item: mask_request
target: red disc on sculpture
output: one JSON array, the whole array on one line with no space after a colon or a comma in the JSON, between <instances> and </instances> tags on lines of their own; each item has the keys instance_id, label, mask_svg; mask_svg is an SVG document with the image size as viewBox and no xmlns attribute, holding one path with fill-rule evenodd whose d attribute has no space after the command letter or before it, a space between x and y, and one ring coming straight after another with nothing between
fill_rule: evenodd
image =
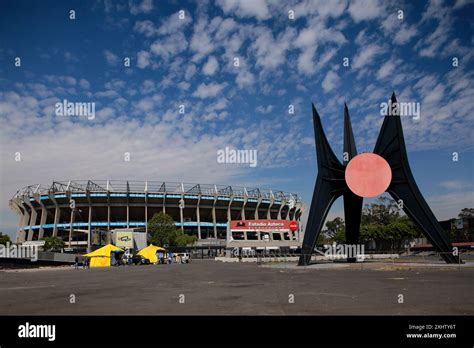
<instances>
[{"instance_id":1,"label":"red disc on sculpture","mask_svg":"<svg viewBox=\"0 0 474 348\"><path fill-rule=\"evenodd\" d=\"M390 184L392 177L392 172L390 166L384 158L376 154L370 153L364 153L358 155L351 159L346 168L345 175L346 182L350 190L357 195L361 197L374 197L384 193Z\"/></svg>"}]
</instances>

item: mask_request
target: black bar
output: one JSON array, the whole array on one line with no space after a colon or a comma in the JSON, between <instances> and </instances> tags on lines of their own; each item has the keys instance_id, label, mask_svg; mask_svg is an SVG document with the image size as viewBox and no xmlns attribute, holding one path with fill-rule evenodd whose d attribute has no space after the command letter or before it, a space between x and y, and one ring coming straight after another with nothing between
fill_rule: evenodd
<instances>
[{"instance_id":1,"label":"black bar","mask_svg":"<svg viewBox=\"0 0 474 348\"><path fill-rule=\"evenodd\" d=\"M317 343L326 345L369 344L381 346L407 344L432 347L439 345L472 347L474 340L473 330L474 326L474 317L470 316L112 316L2 316L0 320L0 344L2 348L15 346L42 345L98 345L115 345L152 343L169 344L196 344L229 343L245 345L250 343L261 344L309 344L313 346ZM36 325L55 324L55 340L51 342L46 338L18 338L19 326L27 323ZM406 334L435 334L455 334L456 338L408 338ZM409 325L421 327L409 329ZM431 330L426 325L432 325Z\"/></svg>"}]
</instances>

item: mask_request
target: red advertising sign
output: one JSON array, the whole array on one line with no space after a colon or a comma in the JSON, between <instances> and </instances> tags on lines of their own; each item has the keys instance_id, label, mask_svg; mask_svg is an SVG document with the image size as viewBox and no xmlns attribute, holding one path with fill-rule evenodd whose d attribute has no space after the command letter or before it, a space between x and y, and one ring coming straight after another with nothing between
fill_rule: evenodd
<instances>
[{"instance_id":1,"label":"red advertising sign","mask_svg":"<svg viewBox=\"0 0 474 348\"><path fill-rule=\"evenodd\" d=\"M245 230L260 230L289 231L287 230L296 231L298 228L298 222L290 220L276 220L261 219L257 220L235 220L230 222L230 228L232 231Z\"/></svg>"}]
</instances>

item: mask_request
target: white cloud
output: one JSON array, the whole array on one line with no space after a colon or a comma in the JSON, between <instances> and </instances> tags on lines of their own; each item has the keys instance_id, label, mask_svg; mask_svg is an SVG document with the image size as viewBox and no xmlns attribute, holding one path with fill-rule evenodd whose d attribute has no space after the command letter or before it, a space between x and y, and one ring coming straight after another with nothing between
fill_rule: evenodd
<instances>
[{"instance_id":1,"label":"white cloud","mask_svg":"<svg viewBox=\"0 0 474 348\"><path fill-rule=\"evenodd\" d=\"M145 20L143 21L137 21L134 26L134 31L135 31L142 34L147 37L151 37L157 34L157 30L155 27L153 22L149 20Z\"/></svg>"},{"instance_id":2,"label":"white cloud","mask_svg":"<svg viewBox=\"0 0 474 348\"><path fill-rule=\"evenodd\" d=\"M190 83L183 81L181 81L181 82L177 84L177 87L181 90L188 90L190 87Z\"/></svg>"},{"instance_id":3,"label":"white cloud","mask_svg":"<svg viewBox=\"0 0 474 348\"><path fill-rule=\"evenodd\" d=\"M243 67L239 67L237 75L236 78L236 82L239 89L253 85L253 84L255 80L254 75L249 71Z\"/></svg>"},{"instance_id":4,"label":"white cloud","mask_svg":"<svg viewBox=\"0 0 474 348\"><path fill-rule=\"evenodd\" d=\"M154 81L152 80L146 80L144 81L143 81L140 89L140 93L143 95L146 95L152 93L156 91L156 85Z\"/></svg>"},{"instance_id":5,"label":"white cloud","mask_svg":"<svg viewBox=\"0 0 474 348\"><path fill-rule=\"evenodd\" d=\"M119 97L119 94L114 90L106 90L98 92L97 92L93 95L97 98L115 98Z\"/></svg>"},{"instance_id":6,"label":"white cloud","mask_svg":"<svg viewBox=\"0 0 474 348\"><path fill-rule=\"evenodd\" d=\"M179 17L179 12L174 13L162 21L162 23L157 32L161 35L165 35L172 34L178 31L182 31L186 26L192 22L191 15L185 11L185 15L183 19Z\"/></svg>"},{"instance_id":7,"label":"white cloud","mask_svg":"<svg viewBox=\"0 0 474 348\"><path fill-rule=\"evenodd\" d=\"M444 181L439 183L440 186L446 189L451 190L466 190L464 189L473 187L473 183L460 180L451 180L447 181Z\"/></svg>"},{"instance_id":8,"label":"white cloud","mask_svg":"<svg viewBox=\"0 0 474 348\"><path fill-rule=\"evenodd\" d=\"M274 39L272 32L266 28L259 28L256 32L256 38L252 45L252 51L255 52L256 60L256 65L264 69L273 69L285 63L286 57L286 52L288 51L295 36L295 30L291 28L288 28Z\"/></svg>"},{"instance_id":9,"label":"white cloud","mask_svg":"<svg viewBox=\"0 0 474 348\"><path fill-rule=\"evenodd\" d=\"M218 70L219 64L217 60L214 56L210 56L207 61L202 70L205 75L209 75L210 76L214 75L217 71Z\"/></svg>"},{"instance_id":10,"label":"white cloud","mask_svg":"<svg viewBox=\"0 0 474 348\"><path fill-rule=\"evenodd\" d=\"M136 15L142 13L148 13L152 11L153 7L153 1L151 0L129 0L129 5L131 14Z\"/></svg>"},{"instance_id":11,"label":"white cloud","mask_svg":"<svg viewBox=\"0 0 474 348\"><path fill-rule=\"evenodd\" d=\"M270 17L270 12L266 0L218 0L217 5L221 7L225 14L234 14L240 17L254 17L260 20L266 19Z\"/></svg>"},{"instance_id":12,"label":"white cloud","mask_svg":"<svg viewBox=\"0 0 474 348\"><path fill-rule=\"evenodd\" d=\"M196 53L195 60L199 60L213 52L216 47L214 42L211 37L212 31L208 27L206 19L200 19L194 26L193 36L191 38L190 44L190 48Z\"/></svg>"},{"instance_id":13,"label":"white cloud","mask_svg":"<svg viewBox=\"0 0 474 348\"><path fill-rule=\"evenodd\" d=\"M440 101L443 97L445 94L445 89L442 83L439 83L439 84L435 86L431 86L430 90L427 94L423 100L423 104L426 104Z\"/></svg>"},{"instance_id":14,"label":"white cloud","mask_svg":"<svg viewBox=\"0 0 474 348\"><path fill-rule=\"evenodd\" d=\"M316 44L317 34L315 30L312 30L315 28L309 27L300 31L299 35L295 41L295 46L298 47L302 48L311 47L315 45Z\"/></svg>"},{"instance_id":15,"label":"white cloud","mask_svg":"<svg viewBox=\"0 0 474 348\"><path fill-rule=\"evenodd\" d=\"M384 10L381 1L377 0L351 0L348 10L351 16L355 22L358 22L366 20L374 19L379 17L383 14Z\"/></svg>"},{"instance_id":16,"label":"white cloud","mask_svg":"<svg viewBox=\"0 0 474 348\"><path fill-rule=\"evenodd\" d=\"M214 103L210 104L206 107L206 111L210 112L213 111L222 110L226 108L228 104L228 100L225 98L223 97L219 99Z\"/></svg>"},{"instance_id":17,"label":"white cloud","mask_svg":"<svg viewBox=\"0 0 474 348\"><path fill-rule=\"evenodd\" d=\"M359 53L357 54L353 60L353 62L352 66L354 69L358 69L371 64L376 57L384 52L384 49L380 46L374 43L364 47L360 47L359 49Z\"/></svg>"},{"instance_id":18,"label":"white cloud","mask_svg":"<svg viewBox=\"0 0 474 348\"><path fill-rule=\"evenodd\" d=\"M304 73L311 75L315 73L316 71L315 67L314 60L315 51L311 49L305 49L299 56L297 61L297 65L299 72Z\"/></svg>"},{"instance_id":19,"label":"white cloud","mask_svg":"<svg viewBox=\"0 0 474 348\"><path fill-rule=\"evenodd\" d=\"M79 59L70 52L66 51L64 54L64 58L66 62L78 63L79 61Z\"/></svg>"},{"instance_id":20,"label":"white cloud","mask_svg":"<svg viewBox=\"0 0 474 348\"><path fill-rule=\"evenodd\" d=\"M112 117L115 115L115 111L113 108L109 107L106 107L97 111L97 117L101 119L101 121Z\"/></svg>"},{"instance_id":21,"label":"white cloud","mask_svg":"<svg viewBox=\"0 0 474 348\"><path fill-rule=\"evenodd\" d=\"M150 50L153 54L158 56L166 60L171 58L179 53L184 51L187 49L188 43L185 36L182 32L177 32L173 34L157 40L150 46Z\"/></svg>"},{"instance_id":22,"label":"white cloud","mask_svg":"<svg viewBox=\"0 0 474 348\"><path fill-rule=\"evenodd\" d=\"M474 2L473 0L456 0L454 7L454 9L458 9L463 7L469 4L473 4Z\"/></svg>"},{"instance_id":23,"label":"white cloud","mask_svg":"<svg viewBox=\"0 0 474 348\"><path fill-rule=\"evenodd\" d=\"M392 74L394 71L396 67L396 65L394 61L393 60L389 60L382 65L377 72L377 77L378 79L382 79Z\"/></svg>"},{"instance_id":24,"label":"white cloud","mask_svg":"<svg viewBox=\"0 0 474 348\"><path fill-rule=\"evenodd\" d=\"M396 33L394 37L394 42L399 44L403 44L408 43L411 39L417 35L417 30L415 26L402 26Z\"/></svg>"},{"instance_id":25,"label":"white cloud","mask_svg":"<svg viewBox=\"0 0 474 348\"><path fill-rule=\"evenodd\" d=\"M86 89L86 90L90 88L90 83L85 79L80 79L79 82L79 86L84 89Z\"/></svg>"},{"instance_id":26,"label":"white cloud","mask_svg":"<svg viewBox=\"0 0 474 348\"><path fill-rule=\"evenodd\" d=\"M448 45L453 23L450 6L445 6L445 3L440 1L431 1L422 15L420 25L433 22L432 21L438 22L435 31L431 27L429 30L430 34L421 38L416 44L415 48L418 52L420 56L433 58L440 54L446 55L444 48Z\"/></svg>"},{"instance_id":27,"label":"white cloud","mask_svg":"<svg viewBox=\"0 0 474 348\"><path fill-rule=\"evenodd\" d=\"M126 83L124 80L118 79L112 79L104 84L104 87L107 89L111 89L117 91L126 87Z\"/></svg>"},{"instance_id":28,"label":"white cloud","mask_svg":"<svg viewBox=\"0 0 474 348\"><path fill-rule=\"evenodd\" d=\"M75 86L77 82L77 81L74 77L70 76L47 75L46 75L45 78L47 81L57 85L64 85Z\"/></svg>"},{"instance_id":29,"label":"white cloud","mask_svg":"<svg viewBox=\"0 0 474 348\"><path fill-rule=\"evenodd\" d=\"M196 71L197 70L195 65L191 63L191 64L188 65L185 72L185 78L186 80L190 80L194 75Z\"/></svg>"},{"instance_id":30,"label":"white cloud","mask_svg":"<svg viewBox=\"0 0 474 348\"><path fill-rule=\"evenodd\" d=\"M108 64L114 66L118 65L119 61L119 57L112 52L108 50L105 50L104 53L104 55Z\"/></svg>"},{"instance_id":31,"label":"white cloud","mask_svg":"<svg viewBox=\"0 0 474 348\"><path fill-rule=\"evenodd\" d=\"M329 92L338 86L340 80L339 77L335 71L331 70L326 74L326 75L322 83L322 86L325 93Z\"/></svg>"},{"instance_id":32,"label":"white cloud","mask_svg":"<svg viewBox=\"0 0 474 348\"><path fill-rule=\"evenodd\" d=\"M139 114L143 113L146 113L154 109L158 104L158 103L162 101L162 96L158 94L154 94L154 95L146 97L145 97L134 103L134 111L141 116L144 116Z\"/></svg>"},{"instance_id":33,"label":"white cloud","mask_svg":"<svg viewBox=\"0 0 474 348\"><path fill-rule=\"evenodd\" d=\"M137 66L142 69L146 68L146 67L150 66L151 62L151 55L149 52L145 51L141 50L143 51L138 52L137 57Z\"/></svg>"},{"instance_id":34,"label":"white cloud","mask_svg":"<svg viewBox=\"0 0 474 348\"><path fill-rule=\"evenodd\" d=\"M325 22L317 18L310 21L305 29L302 29L299 33L294 42L294 47L302 49L297 61L298 71L302 73L312 75L322 66L314 61L318 47L328 43L331 45L326 48L326 53L330 52L331 57L335 54L338 48L347 43L347 40L341 31L338 30L333 27L326 27ZM324 59L328 60L327 55Z\"/></svg>"},{"instance_id":35,"label":"white cloud","mask_svg":"<svg viewBox=\"0 0 474 348\"><path fill-rule=\"evenodd\" d=\"M347 6L347 0L316 1L312 0L304 0L299 2L293 7L295 12L295 17L297 18L305 16L312 15L316 14L323 18L331 17L336 18L340 17L344 12Z\"/></svg>"},{"instance_id":36,"label":"white cloud","mask_svg":"<svg viewBox=\"0 0 474 348\"><path fill-rule=\"evenodd\" d=\"M271 112L274 108L274 106L272 105L267 105L266 107L262 105L261 105L256 108L256 111L263 114L267 114Z\"/></svg>"},{"instance_id":37,"label":"white cloud","mask_svg":"<svg viewBox=\"0 0 474 348\"><path fill-rule=\"evenodd\" d=\"M217 83L208 83L210 84L201 83L198 87L193 94L194 97L200 98L202 99L216 96L225 88L226 84L224 83L221 84Z\"/></svg>"},{"instance_id":38,"label":"white cloud","mask_svg":"<svg viewBox=\"0 0 474 348\"><path fill-rule=\"evenodd\" d=\"M407 24L407 19L399 20L397 11L390 14L389 13L388 17L381 22L382 29L384 30L385 35L389 37L394 43L401 45L408 43L414 37L418 34L418 30L417 30L415 25L411 26Z\"/></svg>"}]
</instances>

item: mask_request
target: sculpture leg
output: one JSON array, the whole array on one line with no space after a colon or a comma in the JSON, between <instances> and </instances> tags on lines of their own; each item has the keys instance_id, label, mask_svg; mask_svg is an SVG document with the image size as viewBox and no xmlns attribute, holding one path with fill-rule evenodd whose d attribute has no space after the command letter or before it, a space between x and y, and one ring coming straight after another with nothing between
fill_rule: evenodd
<instances>
[{"instance_id":1,"label":"sculpture leg","mask_svg":"<svg viewBox=\"0 0 474 348\"><path fill-rule=\"evenodd\" d=\"M414 187L408 183L393 185L390 186L388 191L396 201L403 200L403 209L408 216L416 223L430 242L437 251L441 252L441 257L448 263L459 263L458 256L454 256L450 243L440 225L426 202L416 186Z\"/></svg>"},{"instance_id":2,"label":"sculpture leg","mask_svg":"<svg viewBox=\"0 0 474 348\"><path fill-rule=\"evenodd\" d=\"M389 164L392 170L392 182L387 190L396 201L402 199L405 213L420 227L423 233L430 241L435 249L440 252L443 259L448 263L455 263L459 261L457 256L454 257L452 248L448 239L418 188L410 168L405 143L400 116L385 116L379 136L373 152L385 158ZM394 93L391 98L392 107L398 104Z\"/></svg>"},{"instance_id":3,"label":"sculpture leg","mask_svg":"<svg viewBox=\"0 0 474 348\"><path fill-rule=\"evenodd\" d=\"M361 218L363 201L363 198L358 196L353 193L349 191L344 194L344 203L345 225L346 244L353 245L357 244L359 240ZM348 262L356 262L356 257L352 257L347 259Z\"/></svg>"},{"instance_id":4,"label":"sculpture leg","mask_svg":"<svg viewBox=\"0 0 474 348\"><path fill-rule=\"evenodd\" d=\"M315 246L328 212L330 208L338 196L332 192L334 186L330 181L324 180L318 175L318 177L313 195L307 224L304 237L301 254L298 265L301 266L309 264Z\"/></svg>"}]
</instances>

